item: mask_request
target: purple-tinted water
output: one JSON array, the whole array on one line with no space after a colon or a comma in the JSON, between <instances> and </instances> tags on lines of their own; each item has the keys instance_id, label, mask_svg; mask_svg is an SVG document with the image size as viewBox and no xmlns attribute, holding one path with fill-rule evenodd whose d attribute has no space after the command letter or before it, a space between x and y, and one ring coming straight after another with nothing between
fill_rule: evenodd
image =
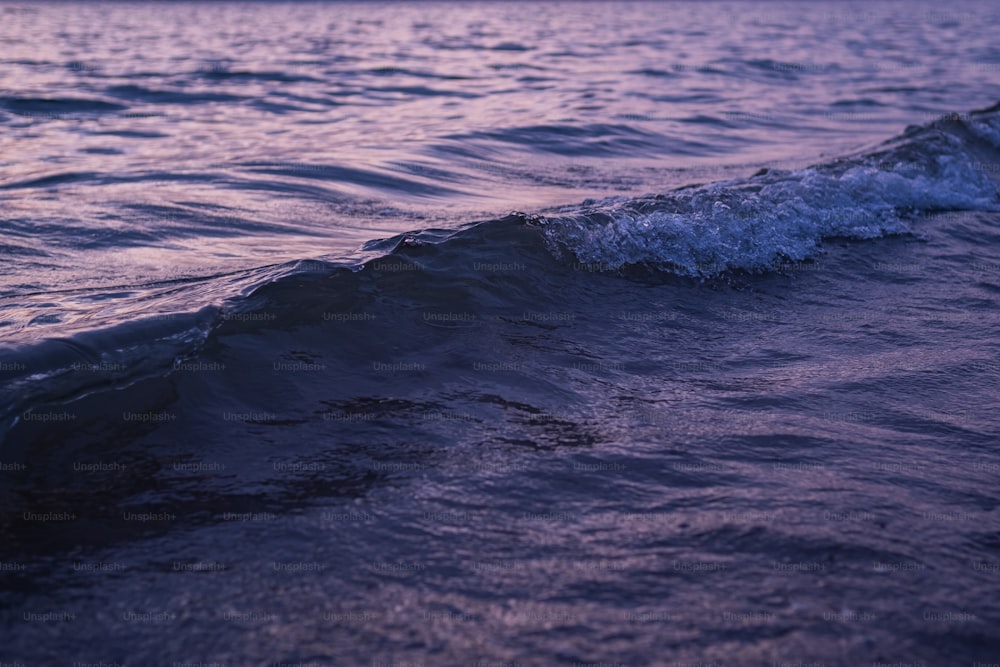
<instances>
[{"instance_id":1,"label":"purple-tinted water","mask_svg":"<svg viewBox=\"0 0 1000 667\"><path fill-rule=\"evenodd\" d=\"M952 665L1000 662L998 438L1000 150L1000 12L988 2L490 3L2 3L0 17L0 663L162 665Z\"/></svg>"}]
</instances>

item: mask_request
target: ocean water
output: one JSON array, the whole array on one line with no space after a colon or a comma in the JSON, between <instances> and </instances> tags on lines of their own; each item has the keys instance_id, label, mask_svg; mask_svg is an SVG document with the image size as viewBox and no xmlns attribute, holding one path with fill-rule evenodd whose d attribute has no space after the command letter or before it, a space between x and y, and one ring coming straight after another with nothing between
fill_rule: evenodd
<instances>
[{"instance_id":1,"label":"ocean water","mask_svg":"<svg viewBox=\"0 0 1000 667\"><path fill-rule=\"evenodd\" d=\"M685 666L971 665L1000 663L1000 45L1000 6L982 2L33 2L0 2L0 663L26 665L662 665Z\"/></svg>"}]
</instances>

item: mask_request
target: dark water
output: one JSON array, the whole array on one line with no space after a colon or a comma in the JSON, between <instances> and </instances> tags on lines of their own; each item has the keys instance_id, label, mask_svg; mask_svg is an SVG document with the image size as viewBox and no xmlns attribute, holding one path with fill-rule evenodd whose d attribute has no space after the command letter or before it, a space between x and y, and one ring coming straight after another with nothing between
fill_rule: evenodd
<instances>
[{"instance_id":1,"label":"dark water","mask_svg":"<svg viewBox=\"0 0 1000 667\"><path fill-rule=\"evenodd\" d=\"M187 665L968 665L1000 663L1000 230L1000 55L997 8L988 2L926 3L0 3L0 664Z\"/></svg>"}]
</instances>

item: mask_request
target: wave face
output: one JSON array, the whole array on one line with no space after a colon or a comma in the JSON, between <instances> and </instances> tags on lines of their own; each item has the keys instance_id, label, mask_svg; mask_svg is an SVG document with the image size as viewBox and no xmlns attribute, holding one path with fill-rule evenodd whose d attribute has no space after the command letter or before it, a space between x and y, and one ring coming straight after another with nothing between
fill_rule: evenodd
<instances>
[{"instance_id":1,"label":"wave face","mask_svg":"<svg viewBox=\"0 0 1000 667\"><path fill-rule=\"evenodd\" d=\"M1000 14L989 2L917 3L759 2L731 3L155 3L83 3L0 4L0 611L2 664L237 665L773 665L993 664L1000 653L998 448L1000 388L1000 107L937 117L1000 99L994 76Z\"/></svg>"},{"instance_id":2,"label":"wave face","mask_svg":"<svg viewBox=\"0 0 1000 667\"><path fill-rule=\"evenodd\" d=\"M760 273L821 256L823 239L869 240L890 235L921 234L921 223L929 214L953 211L998 211L996 162L999 154L1000 115L993 109L958 117L947 117L907 132L865 153L794 171L764 169L748 178L684 187L662 194L636 198L617 197L537 214L514 214L503 219L469 224L458 230L424 230L367 243L361 256L373 258L351 262L296 261L227 275L179 282L152 284L140 293L144 303L161 299L167 312L107 329L81 333L70 339L8 350L7 419L47 393L85 391L92 383L133 379L138 368L160 373L198 350L214 327L246 317L263 295L287 290L295 299L279 306L284 322L302 312L315 319L328 309L331 288L346 305L360 300L361 283L419 302L439 289L435 280L476 284L497 279L515 293L533 292L531 284L548 280L553 271L621 272L641 267L686 278L720 278L736 272ZM177 303L205 301L201 312L177 312ZM454 287L447 298L476 303L474 296ZM90 368L103 371L97 376L74 372Z\"/></svg>"}]
</instances>

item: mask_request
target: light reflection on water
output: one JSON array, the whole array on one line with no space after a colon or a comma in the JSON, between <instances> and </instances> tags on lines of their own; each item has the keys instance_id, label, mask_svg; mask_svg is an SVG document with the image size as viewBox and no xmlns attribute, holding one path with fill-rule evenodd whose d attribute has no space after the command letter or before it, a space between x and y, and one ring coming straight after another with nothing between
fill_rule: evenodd
<instances>
[{"instance_id":1,"label":"light reflection on water","mask_svg":"<svg viewBox=\"0 0 1000 667\"><path fill-rule=\"evenodd\" d=\"M813 165L893 136L940 113L988 106L996 101L996 9L985 3L470 3L31 3L0 3L0 308L4 346L66 338L3 357L4 428L0 464L1 661L273 664L838 664L996 662L996 443L996 212L959 211L915 220L916 233L869 243L834 240L818 262L794 258L766 274L703 281L552 254L530 218L501 216L620 195L637 208L667 205L646 195L681 185L738 179L726 193L734 206L750 202L771 176L746 179L760 167ZM883 186L889 204L908 157L934 162L940 136L926 131L895 152L903 167L861 161L855 189L807 175L789 179L791 195L764 203L821 202L810 213L853 210L849 195ZM491 219L450 239L440 229L365 245L373 239ZM962 188L929 170L930 202ZM692 265L714 275L728 266L695 259ZM670 258L669 235L649 235Z\"/></svg>"}]
</instances>

